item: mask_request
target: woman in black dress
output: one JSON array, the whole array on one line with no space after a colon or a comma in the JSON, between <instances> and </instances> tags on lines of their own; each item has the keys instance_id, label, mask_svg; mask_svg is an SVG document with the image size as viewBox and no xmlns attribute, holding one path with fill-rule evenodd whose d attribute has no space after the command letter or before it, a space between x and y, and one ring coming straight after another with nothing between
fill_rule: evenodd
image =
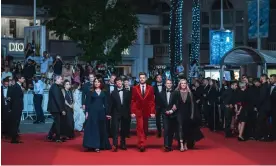
<instances>
[{"instance_id":1,"label":"woman in black dress","mask_svg":"<svg viewBox=\"0 0 276 166\"><path fill-rule=\"evenodd\" d=\"M245 141L244 137L244 133L246 122L248 110L249 104L248 106L248 102L250 98L248 94L246 83L242 82L240 82L239 85L240 89L238 91L236 95L235 110L236 114L236 118L238 122L238 130L239 134L238 139L240 141Z\"/></svg>"},{"instance_id":2,"label":"woman in black dress","mask_svg":"<svg viewBox=\"0 0 276 166\"><path fill-rule=\"evenodd\" d=\"M73 95L71 88L71 84L69 80L65 80L64 83L64 89L62 90L65 100L65 106L66 116L63 116L61 120L61 134L67 138L71 139L74 138L74 115L73 108L74 104Z\"/></svg>"},{"instance_id":3,"label":"woman in black dress","mask_svg":"<svg viewBox=\"0 0 276 166\"><path fill-rule=\"evenodd\" d=\"M191 136L191 123L194 116L194 104L193 100L192 93L189 88L187 82L187 80L183 79L182 78L179 82L173 97L173 103L176 108L176 112L178 125L178 134L180 146L180 151L182 152L188 150L187 143Z\"/></svg>"}]
</instances>

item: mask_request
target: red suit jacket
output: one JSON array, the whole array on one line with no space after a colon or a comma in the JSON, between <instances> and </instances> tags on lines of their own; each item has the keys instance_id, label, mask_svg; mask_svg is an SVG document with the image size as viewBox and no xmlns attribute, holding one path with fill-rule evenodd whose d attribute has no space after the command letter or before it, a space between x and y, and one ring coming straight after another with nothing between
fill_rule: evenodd
<instances>
[{"instance_id":1,"label":"red suit jacket","mask_svg":"<svg viewBox=\"0 0 276 166\"><path fill-rule=\"evenodd\" d=\"M142 95L140 85L136 85L138 86L134 86L132 90L131 109L131 113L136 115L137 117L141 116L149 118L150 116L150 114L155 114L155 100L153 87L149 85L146 85L145 93L144 98Z\"/></svg>"}]
</instances>

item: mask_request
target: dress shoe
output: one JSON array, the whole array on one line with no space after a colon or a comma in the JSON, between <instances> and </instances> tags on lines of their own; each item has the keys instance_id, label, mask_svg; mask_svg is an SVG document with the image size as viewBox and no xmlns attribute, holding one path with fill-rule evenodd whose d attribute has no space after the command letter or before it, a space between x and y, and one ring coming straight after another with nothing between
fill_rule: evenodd
<instances>
[{"instance_id":1,"label":"dress shoe","mask_svg":"<svg viewBox=\"0 0 276 166\"><path fill-rule=\"evenodd\" d=\"M238 137L238 141L246 141L244 138L240 137Z\"/></svg>"},{"instance_id":2,"label":"dress shoe","mask_svg":"<svg viewBox=\"0 0 276 166\"><path fill-rule=\"evenodd\" d=\"M141 146L139 149L140 152L145 152L146 148L145 150L145 147Z\"/></svg>"},{"instance_id":3,"label":"dress shoe","mask_svg":"<svg viewBox=\"0 0 276 166\"><path fill-rule=\"evenodd\" d=\"M24 142L17 140L16 140L12 140L11 143L14 144L19 144Z\"/></svg>"},{"instance_id":4,"label":"dress shoe","mask_svg":"<svg viewBox=\"0 0 276 166\"><path fill-rule=\"evenodd\" d=\"M128 150L127 149L125 144L121 144L120 147L120 149L124 150Z\"/></svg>"},{"instance_id":5,"label":"dress shoe","mask_svg":"<svg viewBox=\"0 0 276 166\"><path fill-rule=\"evenodd\" d=\"M118 150L117 146L112 145L114 146L112 146L112 151L115 152L119 151Z\"/></svg>"},{"instance_id":6,"label":"dress shoe","mask_svg":"<svg viewBox=\"0 0 276 166\"><path fill-rule=\"evenodd\" d=\"M46 141L53 141L53 137L51 136L47 136L46 139Z\"/></svg>"},{"instance_id":7,"label":"dress shoe","mask_svg":"<svg viewBox=\"0 0 276 166\"><path fill-rule=\"evenodd\" d=\"M167 152L173 151L171 147L164 147L164 151Z\"/></svg>"}]
</instances>

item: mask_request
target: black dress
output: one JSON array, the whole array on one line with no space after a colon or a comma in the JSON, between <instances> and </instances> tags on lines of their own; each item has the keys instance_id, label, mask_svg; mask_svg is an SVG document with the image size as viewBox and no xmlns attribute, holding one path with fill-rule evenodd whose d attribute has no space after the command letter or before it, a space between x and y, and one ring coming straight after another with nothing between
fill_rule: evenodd
<instances>
[{"instance_id":1,"label":"black dress","mask_svg":"<svg viewBox=\"0 0 276 166\"><path fill-rule=\"evenodd\" d=\"M192 142L201 140L204 137L201 131L200 131L198 119L198 112L194 112L194 103L193 98L191 93L185 92L175 91L174 97L173 101L177 108L177 113L176 111L177 116L178 128L178 134L179 140L184 140L182 141L187 142L192 141ZM191 119L191 116L193 112L193 119Z\"/></svg>"},{"instance_id":2,"label":"black dress","mask_svg":"<svg viewBox=\"0 0 276 166\"><path fill-rule=\"evenodd\" d=\"M245 91L239 90L238 89L236 96L236 103L238 107L238 110L241 106L242 108L239 115L237 117L238 121L241 122L246 122L247 118L248 110L249 105L248 102L250 98L249 95L248 90L243 90Z\"/></svg>"},{"instance_id":3,"label":"black dress","mask_svg":"<svg viewBox=\"0 0 276 166\"><path fill-rule=\"evenodd\" d=\"M73 96L72 91L62 91L64 92L65 102L65 110L66 114L65 116L61 116L61 135L69 138L73 138L75 136L74 133L74 115L73 108L70 108L72 107L68 105L73 105Z\"/></svg>"}]
</instances>

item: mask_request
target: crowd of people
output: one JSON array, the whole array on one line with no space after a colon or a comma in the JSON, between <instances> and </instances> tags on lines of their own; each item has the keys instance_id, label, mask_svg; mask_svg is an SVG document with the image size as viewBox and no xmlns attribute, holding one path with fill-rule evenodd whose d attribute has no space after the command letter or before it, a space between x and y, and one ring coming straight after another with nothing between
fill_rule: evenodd
<instances>
[{"instance_id":1,"label":"crowd of people","mask_svg":"<svg viewBox=\"0 0 276 166\"><path fill-rule=\"evenodd\" d=\"M139 151L144 152L146 145L146 139L148 135L148 121L150 117L156 119L157 137L164 137L164 151L168 152L172 151L172 143L175 138L178 143L178 149L183 152L193 147L194 143L204 138L199 127L207 126L211 131L224 130L226 138L236 136L239 141L245 141L249 139L264 141L275 141L276 133L275 116L276 87L276 75L271 75L270 80L266 74L262 75L260 79L254 79L244 76L239 81L223 82L221 88L217 81L209 78L200 79L194 78L189 86L187 79L180 79L176 85L169 79L164 80L163 75L157 74L153 85L147 85L147 73L139 73L139 85L132 86L128 77L117 76L113 74L106 83L103 76L97 73L90 64L83 71L82 66L73 68L61 60L58 56L52 64L45 51L43 62L47 61L49 68L43 71L40 64L40 73L35 73L37 65L30 57L22 71L15 70L9 73L9 66L5 66L5 70L2 74L2 84L1 88L2 102L2 134L11 139L11 143L21 143L18 133L23 107L24 90L32 89L34 93L34 106L37 117L35 123L45 123L42 107L42 100L47 78L52 82L48 87L49 95L47 111L51 113L54 121L46 140L57 142L62 142L75 138L75 131L83 132L83 147L88 151L96 151L111 149L116 152L120 149L127 150L127 138L130 134L130 128L131 118L136 118L138 145ZM113 139L111 144L109 141L109 137ZM118 139L120 135L120 145Z\"/></svg>"}]
</instances>

